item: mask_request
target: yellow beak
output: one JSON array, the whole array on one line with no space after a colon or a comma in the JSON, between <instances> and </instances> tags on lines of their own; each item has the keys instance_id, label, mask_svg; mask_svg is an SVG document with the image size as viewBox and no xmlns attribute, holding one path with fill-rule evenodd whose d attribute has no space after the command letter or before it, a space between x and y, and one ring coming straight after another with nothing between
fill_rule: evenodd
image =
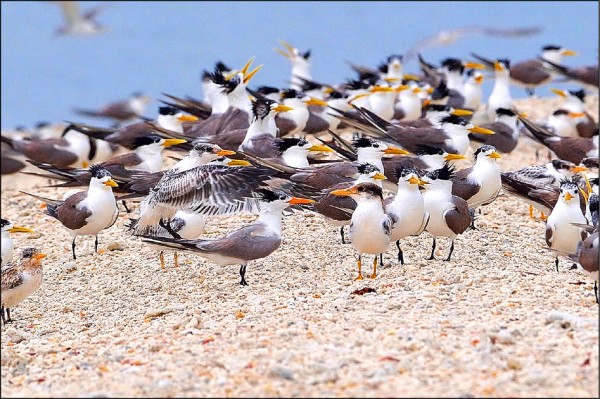
<instances>
[{"instance_id":1,"label":"yellow beak","mask_svg":"<svg viewBox=\"0 0 600 399\"><path fill-rule=\"evenodd\" d=\"M103 183L105 185L111 187L118 187L118 185L114 180L110 179L109 180Z\"/></svg>"},{"instance_id":2,"label":"yellow beak","mask_svg":"<svg viewBox=\"0 0 600 399\"><path fill-rule=\"evenodd\" d=\"M562 97L566 97L567 96L565 91L553 88L549 90L553 91L552 92Z\"/></svg>"},{"instance_id":3,"label":"yellow beak","mask_svg":"<svg viewBox=\"0 0 600 399\"><path fill-rule=\"evenodd\" d=\"M325 106L329 105L324 101L316 98L311 97L310 99L304 101L307 106Z\"/></svg>"},{"instance_id":4,"label":"yellow beak","mask_svg":"<svg viewBox=\"0 0 600 399\"><path fill-rule=\"evenodd\" d=\"M400 92L406 90L410 88L408 85L400 85L393 89L394 90L397 92Z\"/></svg>"},{"instance_id":5,"label":"yellow beak","mask_svg":"<svg viewBox=\"0 0 600 399\"><path fill-rule=\"evenodd\" d=\"M410 74L404 74L403 77L406 80L420 81L422 79L419 76Z\"/></svg>"},{"instance_id":6,"label":"yellow beak","mask_svg":"<svg viewBox=\"0 0 600 399\"><path fill-rule=\"evenodd\" d=\"M234 159L227 163L228 168L229 167L240 166L248 166L252 165L251 163L245 160L240 160Z\"/></svg>"},{"instance_id":7,"label":"yellow beak","mask_svg":"<svg viewBox=\"0 0 600 399\"><path fill-rule=\"evenodd\" d=\"M456 160L463 160L468 159L464 156L459 154L448 154L443 158L447 161Z\"/></svg>"},{"instance_id":8,"label":"yellow beak","mask_svg":"<svg viewBox=\"0 0 600 399\"><path fill-rule=\"evenodd\" d=\"M494 64L494 67L495 71L503 71L505 70L504 66L499 62L497 60Z\"/></svg>"},{"instance_id":9,"label":"yellow beak","mask_svg":"<svg viewBox=\"0 0 600 399\"><path fill-rule=\"evenodd\" d=\"M431 100L429 99L425 99L424 101L423 99L422 106L424 107L430 104L431 102Z\"/></svg>"},{"instance_id":10,"label":"yellow beak","mask_svg":"<svg viewBox=\"0 0 600 399\"><path fill-rule=\"evenodd\" d=\"M314 200L310 199L294 197L293 197L287 202L290 204L311 204L315 202Z\"/></svg>"},{"instance_id":11,"label":"yellow beak","mask_svg":"<svg viewBox=\"0 0 600 399\"><path fill-rule=\"evenodd\" d=\"M379 172L376 172L373 176L372 178L376 180L384 180L388 178L383 174Z\"/></svg>"},{"instance_id":12,"label":"yellow beak","mask_svg":"<svg viewBox=\"0 0 600 399\"><path fill-rule=\"evenodd\" d=\"M8 230L9 232L14 233L34 233L34 230L27 228L19 226L14 226Z\"/></svg>"},{"instance_id":13,"label":"yellow beak","mask_svg":"<svg viewBox=\"0 0 600 399\"><path fill-rule=\"evenodd\" d=\"M495 132L489 129L483 128L479 126L475 126L472 128L468 129L469 131L473 133L477 133L491 135L495 134Z\"/></svg>"},{"instance_id":14,"label":"yellow beak","mask_svg":"<svg viewBox=\"0 0 600 399\"><path fill-rule=\"evenodd\" d=\"M417 186L420 182L420 179L417 177L413 175L414 176L411 176L408 180L409 183L412 184L417 184Z\"/></svg>"},{"instance_id":15,"label":"yellow beak","mask_svg":"<svg viewBox=\"0 0 600 399\"><path fill-rule=\"evenodd\" d=\"M215 153L219 156L227 156L236 154L236 152L234 151L222 149L220 150L219 150Z\"/></svg>"},{"instance_id":16,"label":"yellow beak","mask_svg":"<svg viewBox=\"0 0 600 399\"><path fill-rule=\"evenodd\" d=\"M355 193L356 192L349 189L338 189L340 190L335 190L331 191L331 194L338 196L349 196Z\"/></svg>"},{"instance_id":17,"label":"yellow beak","mask_svg":"<svg viewBox=\"0 0 600 399\"><path fill-rule=\"evenodd\" d=\"M198 121L199 119L199 118L193 115L189 115L186 114L179 116L178 119L180 122L191 122Z\"/></svg>"},{"instance_id":18,"label":"yellow beak","mask_svg":"<svg viewBox=\"0 0 600 399\"><path fill-rule=\"evenodd\" d=\"M171 138L169 139L165 139L165 141L162 145L163 147L167 147L185 143L188 141L183 139L177 139Z\"/></svg>"},{"instance_id":19,"label":"yellow beak","mask_svg":"<svg viewBox=\"0 0 600 399\"><path fill-rule=\"evenodd\" d=\"M571 112L567 115L572 118L577 118L586 116L586 114L584 113L578 112L580 113L575 112Z\"/></svg>"},{"instance_id":20,"label":"yellow beak","mask_svg":"<svg viewBox=\"0 0 600 399\"><path fill-rule=\"evenodd\" d=\"M254 56L249 59L240 72L245 76L249 68L253 61L254 61L255 57Z\"/></svg>"},{"instance_id":21,"label":"yellow beak","mask_svg":"<svg viewBox=\"0 0 600 399\"><path fill-rule=\"evenodd\" d=\"M563 56L576 56L579 54L575 51L566 49L561 52L562 57Z\"/></svg>"},{"instance_id":22,"label":"yellow beak","mask_svg":"<svg viewBox=\"0 0 600 399\"><path fill-rule=\"evenodd\" d=\"M567 202L574 198L569 192L567 192L564 197L565 201L567 201Z\"/></svg>"},{"instance_id":23,"label":"yellow beak","mask_svg":"<svg viewBox=\"0 0 600 399\"><path fill-rule=\"evenodd\" d=\"M464 109L456 109L450 114L457 116L468 116L473 114L473 111L468 110Z\"/></svg>"},{"instance_id":24,"label":"yellow beak","mask_svg":"<svg viewBox=\"0 0 600 399\"><path fill-rule=\"evenodd\" d=\"M395 90L388 86L373 86L371 89L372 94L373 93L380 92L392 92ZM401 87L403 86L398 86Z\"/></svg>"},{"instance_id":25,"label":"yellow beak","mask_svg":"<svg viewBox=\"0 0 600 399\"><path fill-rule=\"evenodd\" d=\"M286 112L291 111L295 108L281 104L280 104L273 108L274 111L279 112Z\"/></svg>"},{"instance_id":26,"label":"yellow beak","mask_svg":"<svg viewBox=\"0 0 600 399\"><path fill-rule=\"evenodd\" d=\"M477 85L478 84L482 84L483 80L484 80L483 75L479 75L474 78L474 79Z\"/></svg>"},{"instance_id":27,"label":"yellow beak","mask_svg":"<svg viewBox=\"0 0 600 399\"><path fill-rule=\"evenodd\" d=\"M476 69L482 70L486 67L482 64L474 62L466 62L463 64L465 68Z\"/></svg>"},{"instance_id":28,"label":"yellow beak","mask_svg":"<svg viewBox=\"0 0 600 399\"><path fill-rule=\"evenodd\" d=\"M398 78L394 77L387 77L382 80L384 80L389 83L396 83L402 81Z\"/></svg>"},{"instance_id":29,"label":"yellow beak","mask_svg":"<svg viewBox=\"0 0 600 399\"><path fill-rule=\"evenodd\" d=\"M47 255L43 253L39 253L33 256L33 258L37 260L39 260L45 258Z\"/></svg>"},{"instance_id":30,"label":"yellow beak","mask_svg":"<svg viewBox=\"0 0 600 399\"><path fill-rule=\"evenodd\" d=\"M321 151L322 152L334 152L334 150L327 146L323 145L314 145L307 149L312 152L317 152Z\"/></svg>"},{"instance_id":31,"label":"yellow beak","mask_svg":"<svg viewBox=\"0 0 600 399\"><path fill-rule=\"evenodd\" d=\"M261 64L248 74L249 75L244 74L244 76L243 83L246 84L250 81L253 76L261 69L263 65Z\"/></svg>"},{"instance_id":32,"label":"yellow beak","mask_svg":"<svg viewBox=\"0 0 600 399\"><path fill-rule=\"evenodd\" d=\"M497 159L501 158L501 155L497 152L495 151L490 154L487 156L493 159Z\"/></svg>"},{"instance_id":33,"label":"yellow beak","mask_svg":"<svg viewBox=\"0 0 600 399\"><path fill-rule=\"evenodd\" d=\"M586 172L590 170L585 166L583 165L579 166L576 166L570 169L571 172L574 173Z\"/></svg>"},{"instance_id":34,"label":"yellow beak","mask_svg":"<svg viewBox=\"0 0 600 399\"><path fill-rule=\"evenodd\" d=\"M411 153L407 151L399 148L393 147L389 147L383 151L385 154L402 155L408 155Z\"/></svg>"},{"instance_id":35,"label":"yellow beak","mask_svg":"<svg viewBox=\"0 0 600 399\"><path fill-rule=\"evenodd\" d=\"M346 103L350 104L354 101L360 98L369 96L372 93L362 93L355 96Z\"/></svg>"}]
</instances>

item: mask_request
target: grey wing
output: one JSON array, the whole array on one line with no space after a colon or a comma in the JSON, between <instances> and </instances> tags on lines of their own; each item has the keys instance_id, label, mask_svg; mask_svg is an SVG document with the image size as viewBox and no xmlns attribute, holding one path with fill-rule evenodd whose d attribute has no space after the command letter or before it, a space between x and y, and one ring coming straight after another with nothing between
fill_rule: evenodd
<instances>
[{"instance_id":1,"label":"grey wing","mask_svg":"<svg viewBox=\"0 0 600 399\"><path fill-rule=\"evenodd\" d=\"M9 262L2 266L1 273L1 290L3 291L14 288L18 286L23 283L23 278L22 273L18 266L16 262Z\"/></svg>"},{"instance_id":2,"label":"grey wing","mask_svg":"<svg viewBox=\"0 0 600 399\"><path fill-rule=\"evenodd\" d=\"M390 235L392 226L392 221L389 216L387 217L386 217L382 223L382 228L385 234L388 236Z\"/></svg>"},{"instance_id":3,"label":"grey wing","mask_svg":"<svg viewBox=\"0 0 600 399\"><path fill-rule=\"evenodd\" d=\"M444 212L443 216L450 230L456 234L460 234L464 232L470 225L471 221L471 217L469 212L468 205L466 201L456 196L452 196L452 202L454 206L454 209L450 209Z\"/></svg>"},{"instance_id":4,"label":"grey wing","mask_svg":"<svg viewBox=\"0 0 600 399\"><path fill-rule=\"evenodd\" d=\"M197 247L203 252L218 253L227 256L247 260L252 260L264 258L279 248L281 241L281 237L265 229L263 225L258 223L248 225L232 232L222 239L207 241Z\"/></svg>"},{"instance_id":5,"label":"grey wing","mask_svg":"<svg viewBox=\"0 0 600 399\"><path fill-rule=\"evenodd\" d=\"M554 232L555 230L553 225L547 223L546 227L545 238L546 242L549 247L551 247L554 239Z\"/></svg>"},{"instance_id":6,"label":"grey wing","mask_svg":"<svg viewBox=\"0 0 600 399\"><path fill-rule=\"evenodd\" d=\"M481 188L480 184L473 182L466 179L457 179L452 181L452 194L461 198L467 200L477 194Z\"/></svg>"}]
</instances>

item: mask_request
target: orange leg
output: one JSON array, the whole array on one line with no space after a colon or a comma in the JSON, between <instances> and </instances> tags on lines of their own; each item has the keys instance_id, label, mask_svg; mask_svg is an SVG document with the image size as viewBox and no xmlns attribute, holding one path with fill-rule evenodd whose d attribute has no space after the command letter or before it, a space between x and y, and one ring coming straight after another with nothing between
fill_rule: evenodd
<instances>
[{"instance_id":1,"label":"orange leg","mask_svg":"<svg viewBox=\"0 0 600 399\"><path fill-rule=\"evenodd\" d=\"M363 280L363 277L361 271L361 265L362 267L361 261L361 257L359 254L358 265L358 275L354 280L354 281Z\"/></svg>"}]
</instances>

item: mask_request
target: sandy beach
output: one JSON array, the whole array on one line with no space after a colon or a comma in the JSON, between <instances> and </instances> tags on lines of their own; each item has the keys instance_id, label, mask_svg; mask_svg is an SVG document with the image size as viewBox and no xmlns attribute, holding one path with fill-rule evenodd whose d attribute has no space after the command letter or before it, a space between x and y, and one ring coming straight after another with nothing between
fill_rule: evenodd
<instances>
[{"instance_id":1,"label":"sandy beach","mask_svg":"<svg viewBox=\"0 0 600 399\"><path fill-rule=\"evenodd\" d=\"M353 247L341 244L338 229L326 223L320 215L308 211L284 217L284 240L279 250L263 260L249 263L246 278L250 286L241 288L237 266L219 267L193 254L179 253L180 266L173 268L172 253L166 255L166 269L161 269L157 253L124 231L129 215L121 212L115 225L99 234L100 253L94 253L94 237L78 237L76 262L71 257L71 239L59 222L43 214L39 201L20 193L19 189L57 199L68 189L45 188L46 180L18 174L2 178L2 218L36 230L36 234L13 234L17 254L26 246L35 246L48 255L44 262L44 280L41 288L11 312L15 321L1 328L1 385L3 397L34 396L102 397L107 396L266 396L320 397L324 396L565 397L599 397L598 312L591 279L562 258L558 274L554 267L554 255L545 248L543 220L529 218L527 204L504 193L492 204L483 208L476 221L478 228L458 237L451 263L440 260L448 253L449 242L441 238L436 261L426 261L433 239L426 233L402 241L406 265L397 264L395 244L390 246L376 280L355 281L356 263ZM560 98L516 100L517 108L534 120L547 115L561 103ZM255 219L251 216L211 217L206 226L206 237L217 237ZM537 163L533 151L522 142L516 151L498 160L505 171ZM587 98L587 108L592 115L598 114L598 96ZM370 261L363 268L370 275ZM469 166L471 161L458 164L461 168Z\"/></svg>"}]
</instances>

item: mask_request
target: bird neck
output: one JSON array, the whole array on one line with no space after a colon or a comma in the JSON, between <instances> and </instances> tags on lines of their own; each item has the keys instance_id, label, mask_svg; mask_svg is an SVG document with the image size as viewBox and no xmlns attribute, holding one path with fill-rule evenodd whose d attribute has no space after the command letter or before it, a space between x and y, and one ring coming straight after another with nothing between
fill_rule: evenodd
<instances>
[{"instance_id":1,"label":"bird neck","mask_svg":"<svg viewBox=\"0 0 600 399\"><path fill-rule=\"evenodd\" d=\"M292 67L290 81L290 88L298 91L302 90L303 81L299 78L303 78L307 80L312 80L312 76L310 70L310 63L303 59L299 59L292 63Z\"/></svg>"},{"instance_id":2,"label":"bird neck","mask_svg":"<svg viewBox=\"0 0 600 399\"><path fill-rule=\"evenodd\" d=\"M251 110L252 106L251 102L246 92L246 84L239 84L228 96L229 107L237 108L247 112L251 115Z\"/></svg>"},{"instance_id":3,"label":"bird neck","mask_svg":"<svg viewBox=\"0 0 600 399\"><path fill-rule=\"evenodd\" d=\"M160 127L177 132L178 133L183 133L183 128L181 123L175 116L171 115L159 115L157 118L157 122Z\"/></svg>"},{"instance_id":4,"label":"bird neck","mask_svg":"<svg viewBox=\"0 0 600 399\"><path fill-rule=\"evenodd\" d=\"M357 161L360 163L368 163L374 165L382 174L384 171L384 169L381 157L383 155L360 148L357 151Z\"/></svg>"},{"instance_id":5,"label":"bird neck","mask_svg":"<svg viewBox=\"0 0 600 399\"><path fill-rule=\"evenodd\" d=\"M291 147L282 153L282 157L286 165L291 167L302 168L308 167L309 163L307 158L308 152L307 150L296 147Z\"/></svg>"},{"instance_id":6,"label":"bird neck","mask_svg":"<svg viewBox=\"0 0 600 399\"><path fill-rule=\"evenodd\" d=\"M463 80L462 76L459 72L455 71L448 71L446 74L447 81L446 82L447 88L450 90L455 90L461 93L462 93L463 87Z\"/></svg>"},{"instance_id":7,"label":"bird neck","mask_svg":"<svg viewBox=\"0 0 600 399\"><path fill-rule=\"evenodd\" d=\"M261 203L258 221L264 224L278 235L281 236L282 232L282 210L278 209L274 209L271 207L262 205Z\"/></svg>"},{"instance_id":8,"label":"bird neck","mask_svg":"<svg viewBox=\"0 0 600 399\"><path fill-rule=\"evenodd\" d=\"M253 120L248 128L244 139L242 145L244 145L250 141L263 134L269 134L275 138L277 134L276 126L273 113L269 113L266 117L262 118L258 117Z\"/></svg>"},{"instance_id":9,"label":"bird neck","mask_svg":"<svg viewBox=\"0 0 600 399\"><path fill-rule=\"evenodd\" d=\"M134 152L143 160L142 164L137 168L141 169L145 169L154 172L161 171L163 164L162 155L162 151L164 147L159 145L148 145L146 146L142 146L135 149Z\"/></svg>"}]
</instances>

